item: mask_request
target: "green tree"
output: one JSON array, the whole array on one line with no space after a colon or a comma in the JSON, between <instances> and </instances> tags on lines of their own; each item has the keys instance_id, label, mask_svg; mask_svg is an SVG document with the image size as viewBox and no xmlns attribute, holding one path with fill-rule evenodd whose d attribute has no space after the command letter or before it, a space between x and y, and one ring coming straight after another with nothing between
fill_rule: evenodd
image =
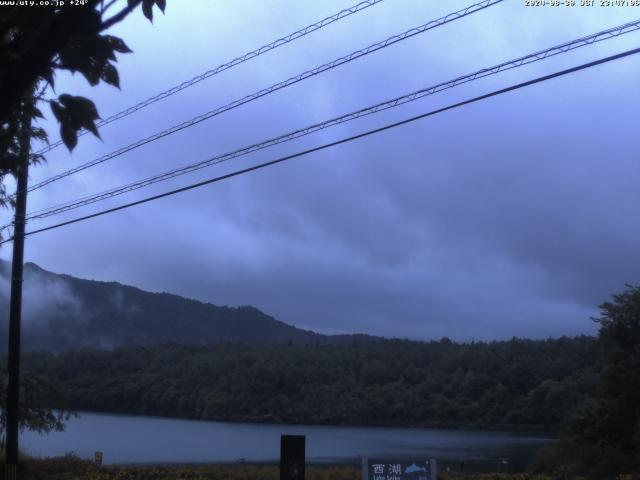
<instances>
[{"instance_id":1,"label":"green tree","mask_svg":"<svg viewBox=\"0 0 640 480\"><path fill-rule=\"evenodd\" d=\"M640 297L640 287L632 287L627 291L614 297L614 302L607 302L600 306L603 315L598 321L600 325L600 334L605 356L602 378L602 401L607 413L604 425L607 429L603 433L611 445L616 447L621 452L634 457L636 467L640 471Z\"/></svg>"},{"instance_id":2,"label":"green tree","mask_svg":"<svg viewBox=\"0 0 640 480\"><path fill-rule=\"evenodd\" d=\"M21 386L20 428L45 433L64 430L64 423L72 414L66 406L66 400L56 387L33 374L27 374L22 377ZM6 392L8 376L5 368L0 370L0 446L4 448L4 435L6 424L5 410ZM52 401L61 407L55 410L50 409Z\"/></svg>"},{"instance_id":3,"label":"green tree","mask_svg":"<svg viewBox=\"0 0 640 480\"><path fill-rule=\"evenodd\" d=\"M64 70L83 75L90 85L95 86L101 81L119 88L119 76L115 65L117 53L127 53L131 51L122 39L103 33L126 17L140 5L144 14L151 22L154 5L164 12L166 0L129 0L124 4L111 0L87 0L81 5L62 2L55 6L4 5L0 7L0 111L0 206L12 205L13 201L7 194L3 180L6 175L15 175L20 167L21 157L20 139L27 133L29 141L35 138L47 143L48 136L45 130L32 124L43 116L38 104L47 102L60 125L60 135L65 145L71 150L76 146L79 130L84 129L98 136L96 121L99 117L95 104L87 98L64 93L55 98L44 98L48 87L53 91L56 71ZM44 386L49 388L49 401L53 390L36 377L25 375L21 383L21 427L41 431L60 430L67 415L64 411L55 412L40 403ZM6 375L0 373L0 435L5 425ZM43 155L29 154L29 164L44 161ZM25 133L23 125L31 125L30 130Z\"/></svg>"},{"instance_id":4,"label":"green tree","mask_svg":"<svg viewBox=\"0 0 640 480\"><path fill-rule=\"evenodd\" d=\"M577 463L578 469L599 475L611 475L615 473L640 471L640 287L630 287L627 291L613 296L613 301L600 304L601 317L594 319L600 324L599 337L603 359L603 366L599 381L598 394L594 402L584 408L574 419L569 429L569 439L574 442L579 456Z\"/></svg>"},{"instance_id":5,"label":"green tree","mask_svg":"<svg viewBox=\"0 0 640 480\"><path fill-rule=\"evenodd\" d=\"M20 119L25 112L33 122L43 116L37 105L43 102L49 103L53 114L60 124L60 135L68 149L73 149L77 143L78 130L85 129L97 136L98 132L95 122L99 117L96 107L90 99L64 93L55 98L44 99L44 94L48 86L53 90L56 71L64 70L82 74L92 87L101 81L119 88L119 76L115 65L117 53L126 53L131 51L121 38L102 33L121 21L140 5L147 19L152 20L154 4L164 11L166 0L129 0L114 13L113 8L121 3L111 0L86 0L83 5L73 5L69 2L62 2L57 6L34 6L20 5L0 7L0 106L0 180L7 174L15 174L18 167ZM47 134L42 128L32 128L31 137L47 142ZM0 182L0 205L11 203L2 182ZM41 155L30 155L30 164L45 160Z\"/></svg>"}]
</instances>

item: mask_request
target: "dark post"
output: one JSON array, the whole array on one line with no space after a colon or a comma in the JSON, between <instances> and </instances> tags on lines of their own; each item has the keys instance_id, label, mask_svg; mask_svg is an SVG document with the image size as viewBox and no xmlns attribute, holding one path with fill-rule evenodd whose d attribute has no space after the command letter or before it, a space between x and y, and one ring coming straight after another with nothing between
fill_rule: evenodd
<instances>
[{"instance_id":1,"label":"dark post","mask_svg":"<svg viewBox=\"0 0 640 480\"><path fill-rule=\"evenodd\" d=\"M305 480L305 436L293 435L281 435L281 442L280 465L280 480Z\"/></svg>"},{"instance_id":2,"label":"dark post","mask_svg":"<svg viewBox=\"0 0 640 480\"><path fill-rule=\"evenodd\" d=\"M15 215L13 241L13 249L9 325L8 367L7 406L6 470L6 480L17 480L19 418L20 354L21 315L25 222L28 176L28 166L30 141L31 118L27 110L29 105L24 105L24 111L21 117L20 134L20 164L18 165Z\"/></svg>"}]
</instances>

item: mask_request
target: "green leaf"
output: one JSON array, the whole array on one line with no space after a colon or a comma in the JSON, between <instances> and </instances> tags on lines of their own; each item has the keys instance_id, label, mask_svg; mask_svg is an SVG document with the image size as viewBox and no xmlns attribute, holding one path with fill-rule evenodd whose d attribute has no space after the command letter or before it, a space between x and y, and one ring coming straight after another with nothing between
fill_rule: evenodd
<instances>
[{"instance_id":1,"label":"green leaf","mask_svg":"<svg viewBox=\"0 0 640 480\"><path fill-rule=\"evenodd\" d=\"M50 104L52 112L60 124L65 118L66 120L66 113L64 107L61 106L57 101L53 100L51 100Z\"/></svg>"},{"instance_id":2,"label":"green leaf","mask_svg":"<svg viewBox=\"0 0 640 480\"><path fill-rule=\"evenodd\" d=\"M130 50L121 39L108 35L99 35L95 34L77 38L66 45L60 52L60 60L61 68L67 69L73 72L80 72L92 86L97 84L103 78L102 75L105 69L110 70L109 65L117 60L115 52L126 53ZM106 72L107 78L114 80L114 75L110 72Z\"/></svg>"},{"instance_id":3,"label":"green leaf","mask_svg":"<svg viewBox=\"0 0 640 480\"><path fill-rule=\"evenodd\" d=\"M32 114L34 118L39 118L43 119L44 117L41 111L41 110L36 107L33 107L32 110Z\"/></svg>"},{"instance_id":4,"label":"green leaf","mask_svg":"<svg viewBox=\"0 0 640 480\"><path fill-rule=\"evenodd\" d=\"M102 73L101 71L100 77L103 81L120 89L119 76L117 69L111 64L108 64L103 67Z\"/></svg>"},{"instance_id":5,"label":"green leaf","mask_svg":"<svg viewBox=\"0 0 640 480\"><path fill-rule=\"evenodd\" d=\"M35 153L29 155L29 163L33 165L44 163L46 161L45 157L41 154L35 154Z\"/></svg>"},{"instance_id":6,"label":"green leaf","mask_svg":"<svg viewBox=\"0 0 640 480\"><path fill-rule=\"evenodd\" d=\"M90 100L84 97L78 96L74 96L67 94L63 94L59 96L60 102L68 109L80 112L82 115L90 117L94 119L100 118L94 103Z\"/></svg>"},{"instance_id":7,"label":"green leaf","mask_svg":"<svg viewBox=\"0 0 640 480\"><path fill-rule=\"evenodd\" d=\"M145 17L151 22L153 22L153 13L152 8L155 2L155 0L143 0L142 5L142 10Z\"/></svg>"},{"instance_id":8,"label":"green leaf","mask_svg":"<svg viewBox=\"0 0 640 480\"><path fill-rule=\"evenodd\" d=\"M98 130L95 121L99 116L96 107L92 101L83 97L63 94L58 97L58 101L52 100L51 107L54 115L60 123L61 127L61 137L66 146L71 150L77 145L77 132L82 128L91 132L100 139Z\"/></svg>"},{"instance_id":9,"label":"green leaf","mask_svg":"<svg viewBox=\"0 0 640 480\"><path fill-rule=\"evenodd\" d=\"M54 71L53 67L50 67L42 74L42 78L50 84L53 89L54 87Z\"/></svg>"},{"instance_id":10,"label":"green leaf","mask_svg":"<svg viewBox=\"0 0 640 480\"><path fill-rule=\"evenodd\" d=\"M94 103L88 99L83 97L64 94L59 97L60 101L66 108L72 124L78 131L81 127L91 132L99 138L99 134L95 122L96 119L100 118Z\"/></svg>"},{"instance_id":11,"label":"green leaf","mask_svg":"<svg viewBox=\"0 0 640 480\"><path fill-rule=\"evenodd\" d=\"M73 128L70 124L66 123L61 123L61 137L64 143L71 152L77 144L77 130Z\"/></svg>"},{"instance_id":12,"label":"green leaf","mask_svg":"<svg viewBox=\"0 0 640 480\"><path fill-rule=\"evenodd\" d=\"M132 51L121 38L109 35L104 35L103 37L111 47L114 50L120 53L131 53Z\"/></svg>"},{"instance_id":13,"label":"green leaf","mask_svg":"<svg viewBox=\"0 0 640 480\"><path fill-rule=\"evenodd\" d=\"M46 132L43 128L39 127L33 127L31 130L31 134L32 138L35 138L44 142L49 143L48 138L48 136Z\"/></svg>"}]
</instances>

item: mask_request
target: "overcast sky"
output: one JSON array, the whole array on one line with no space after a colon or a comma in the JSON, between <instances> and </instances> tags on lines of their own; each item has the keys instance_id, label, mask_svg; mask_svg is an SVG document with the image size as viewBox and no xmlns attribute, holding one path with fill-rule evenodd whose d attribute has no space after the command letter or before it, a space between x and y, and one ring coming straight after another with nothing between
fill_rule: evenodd
<instances>
[{"instance_id":1,"label":"overcast sky","mask_svg":"<svg viewBox=\"0 0 640 480\"><path fill-rule=\"evenodd\" d=\"M26 258L49 270L86 278L131 284L150 291L165 291L221 305L253 305L287 323L325 333L364 333L425 339L447 336L459 340L570 335L597 331L588 317L598 314L597 306L630 284L640 284L640 214L640 152L638 148L640 55L491 99L247 175L95 219L30 237L26 244ZM181 166L544 48L639 18L640 7L525 7L523 0L508 1L418 36L295 85L30 194L29 212ZM103 118L268 42L356 3L352 0L312 1L286 0L184 1L169 0L165 17L158 14L152 26L138 11L111 32L124 38L135 53L118 57L122 91L108 86L90 88L81 76L58 75L56 92L91 96ZM201 83L101 130L102 141L86 135L72 154L61 147L48 154L48 164L31 170L33 183L313 67L473 3L469 1L388 0ZM31 223L28 230L157 193L376 127L540 75L640 46L640 33L633 33L450 90L413 103L71 213ZM10 248L2 246L0 257L10 259ZM56 126L49 122L52 140L58 138Z\"/></svg>"}]
</instances>

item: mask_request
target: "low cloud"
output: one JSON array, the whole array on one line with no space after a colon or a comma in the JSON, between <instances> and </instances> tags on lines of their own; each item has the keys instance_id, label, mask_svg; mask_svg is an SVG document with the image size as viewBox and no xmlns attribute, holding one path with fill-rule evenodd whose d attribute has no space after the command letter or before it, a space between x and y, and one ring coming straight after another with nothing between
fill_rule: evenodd
<instances>
[{"instance_id":1,"label":"low cloud","mask_svg":"<svg viewBox=\"0 0 640 480\"><path fill-rule=\"evenodd\" d=\"M32 266L28 265L25 267L22 297L22 317L24 324L28 327L46 327L52 316L67 315L71 317L80 319L84 318L85 308L81 301L73 292L68 283L61 279L41 272ZM4 274L0 278L0 303L8 316L10 293L10 274ZM5 273L10 272L10 265L6 264Z\"/></svg>"}]
</instances>

